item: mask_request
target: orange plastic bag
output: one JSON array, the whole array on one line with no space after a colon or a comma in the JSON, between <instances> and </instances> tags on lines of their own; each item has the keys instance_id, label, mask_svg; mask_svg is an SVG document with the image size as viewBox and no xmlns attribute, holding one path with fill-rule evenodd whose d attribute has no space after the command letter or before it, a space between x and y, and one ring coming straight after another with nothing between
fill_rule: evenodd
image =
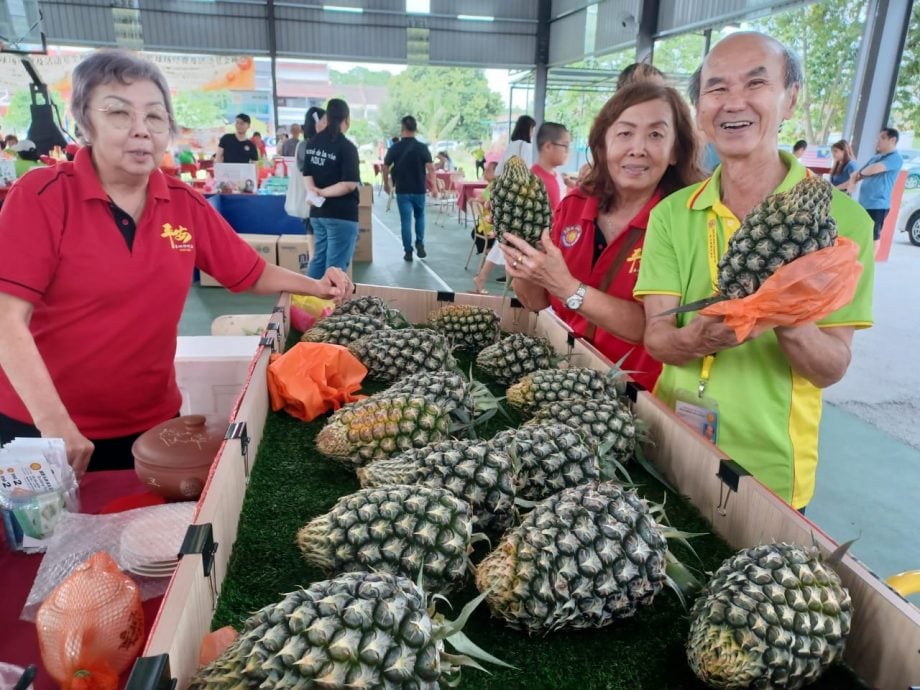
<instances>
[{"instance_id":1,"label":"orange plastic bag","mask_svg":"<svg viewBox=\"0 0 920 690\"><path fill-rule=\"evenodd\" d=\"M366 367L343 346L324 343L298 343L282 355L274 355L268 369L268 385L273 411L283 409L293 416L308 422L330 410L337 409L342 405L365 397L352 395L361 388L361 383L367 373Z\"/></svg>"},{"instance_id":2,"label":"orange plastic bag","mask_svg":"<svg viewBox=\"0 0 920 690\"><path fill-rule=\"evenodd\" d=\"M705 308L699 313L709 316L723 316L725 324L734 330L739 342L743 342L752 332L763 332L778 326L793 327L821 320L853 299L863 267L858 260L860 246L853 241L839 236L836 245L809 254L779 268L771 277L764 281L756 292L748 297L720 302Z\"/></svg>"},{"instance_id":3,"label":"orange plastic bag","mask_svg":"<svg viewBox=\"0 0 920 690\"><path fill-rule=\"evenodd\" d=\"M120 571L114 560L106 552L97 552L78 567L52 591L37 612L36 623L42 660L49 675L65 690L117 690L120 674L127 669L137 656L144 640L144 618L139 588L132 579Z\"/></svg>"},{"instance_id":4,"label":"orange plastic bag","mask_svg":"<svg viewBox=\"0 0 920 690\"><path fill-rule=\"evenodd\" d=\"M199 667L203 668L207 666L217 659L240 635L233 627L228 625L204 635L199 653Z\"/></svg>"}]
</instances>

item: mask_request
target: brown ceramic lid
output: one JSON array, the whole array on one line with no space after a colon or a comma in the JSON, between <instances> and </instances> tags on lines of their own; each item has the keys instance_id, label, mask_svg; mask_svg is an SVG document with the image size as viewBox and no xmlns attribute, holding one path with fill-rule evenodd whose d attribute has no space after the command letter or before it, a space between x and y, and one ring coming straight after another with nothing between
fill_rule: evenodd
<instances>
[{"instance_id":1,"label":"brown ceramic lid","mask_svg":"<svg viewBox=\"0 0 920 690\"><path fill-rule=\"evenodd\" d=\"M212 463L224 438L227 423L220 424L214 419L210 420L202 415L187 415L168 420L142 434L133 444L132 450L135 460L151 467L172 468L186 468L208 466Z\"/></svg>"}]
</instances>

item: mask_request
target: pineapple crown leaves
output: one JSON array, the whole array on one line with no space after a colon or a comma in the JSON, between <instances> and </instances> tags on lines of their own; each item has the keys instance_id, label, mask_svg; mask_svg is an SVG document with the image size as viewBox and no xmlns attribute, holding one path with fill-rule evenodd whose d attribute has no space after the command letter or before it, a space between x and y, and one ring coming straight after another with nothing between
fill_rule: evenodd
<instances>
[{"instance_id":1,"label":"pineapple crown leaves","mask_svg":"<svg viewBox=\"0 0 920 690\"><path fill-rule=\"evenodd\" d=\"M615 451L616 441L611 440L597 446L596 451L601 478L607 480L612 480L631 485L635 485L626 467L617 458L617 454Z\"/></svg>"},{"instance_id":2,"label":"pineapple crown leaves","mask_svg":"<svg viewBox=\"0 0 920 690\"><path fill-rule=\"evenodd\" d=\"M517 670L515 667L501 660L486 652L473 643L462 631L473 612L492 590L489 588L467 603L460 612L457 618L451 621L438 614L431 617L433 622L432 635L434 639L443 639L453 647L460 655L453 655L443 654L442 657L459 666L469 666L488 673L475 660L485 661L506 668Z\"/></svg>"}]
</instances>

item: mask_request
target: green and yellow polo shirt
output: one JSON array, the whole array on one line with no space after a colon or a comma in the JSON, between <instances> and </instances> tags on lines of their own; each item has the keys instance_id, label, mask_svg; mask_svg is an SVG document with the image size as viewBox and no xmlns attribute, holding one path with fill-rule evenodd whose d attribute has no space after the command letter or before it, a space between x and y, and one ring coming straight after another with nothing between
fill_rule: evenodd
<instances>
[{"instance_id":1,"label":"green and yellow polo shirt","mask_svg":"<svg viewBox=\"0 0 920 690\"><path fill-rule=\"evenodd\" d=\"M821 390L792 370L779 345L772 329L757 338L716 355L705 394L718 402L720 414L718 445L733 459L796 509L805 506L813 496L818 455L818 432L821 414ZM713 295L708 244L710 221L716 229L720 253L741 223L721 201L720 166L708 180L674 193L656 206L650 217L635 296L658 294L678 296L682 305ZM872 325L872 296L874 269L872 221L856 201L834 189L831 208L839 233L858 242L863 270L854 300L818 323L821 327L844 326L864 328ZM665 365L653 393L674 408L676 390L697 391L702 367L702 359L681 366ZM779 152L789 172L775 192L788 191L807 174L805 169L792 155ZM678 327L684 327L696 316L696 312L677 315Z\"/></svg>"}]
</instances>

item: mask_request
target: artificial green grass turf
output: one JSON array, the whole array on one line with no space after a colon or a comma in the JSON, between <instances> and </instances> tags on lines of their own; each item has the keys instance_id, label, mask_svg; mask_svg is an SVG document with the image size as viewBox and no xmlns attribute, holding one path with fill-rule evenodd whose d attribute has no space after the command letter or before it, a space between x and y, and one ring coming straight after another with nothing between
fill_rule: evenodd
<instances>
[{"instance_id":1,"label":"artificial green grass turf","mask_svg":"<svg viewBox=\"0 0 920 690\"><path fill-rule=\"evenodd\" d=\"M213 622L214 628L229 624L237 626L254 611L279 599L288 591L328 577L324 572L306 565L295 543L296 531L311 519L328 511L340 497L360 488L353 472L315 453L314 439L326 418L306 424L283 413L269 413L241 516L238 534ZM518 668L514 670L489 666L490 675L470 669L463 672L462 688L564 688L628 690L704 688L688 667L684 647L690 621L674 593L664 589L651 606L642 607L636 615L599 630L563 632L533 637L506 627L502 621L491 618L485 603L479 606L464 631L481 648ZM677 544L672 549L686 564L711 572L734 551L712 534L692 540L702 565ZM673 526L689 532L708 532L708 525L692 505L672 494L667 497L666 510ZM834 690L863 687L844 667L836 666L810 688ZM658 503L666 491L640 470L629 467L634 481L642 485L638 493ZM478 594L472 583L450 596L455 612ZM497 414L478 434L487 438L509 423ZM473 554L476 563L486 554L482 547ZM365 392L375 392L384 386L367 386ZM469 361L461 358L462 369L469 371ZM451 618L451 612L439 603L439 609Z\"/></svg>"}]
</instances>

